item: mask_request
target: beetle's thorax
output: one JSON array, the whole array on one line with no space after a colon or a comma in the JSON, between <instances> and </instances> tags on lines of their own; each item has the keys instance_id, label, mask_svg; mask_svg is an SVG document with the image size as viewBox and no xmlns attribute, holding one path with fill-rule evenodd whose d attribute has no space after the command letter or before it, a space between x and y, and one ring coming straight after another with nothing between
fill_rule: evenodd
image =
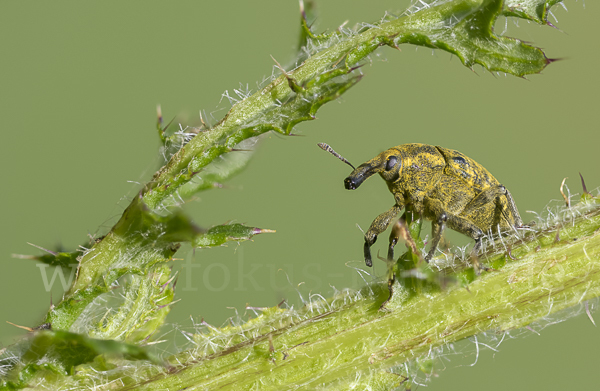
<instances>
[{"instance_id":1,"label":"beetle's thorax","mask_svg":"<svg viewBox=\"0 0 600 391\"><path fill-rule=\"evenodd\" d=\"M435 146L423 144L405 144L395 148L402 157L402 168L401 175L393 182L386 181L388 188L393 195L398 204L411 204L415 210L422 209L423 199L435 186L443 172L445 165L445 161L443 157Z\"/></svg>"}]
</instances>

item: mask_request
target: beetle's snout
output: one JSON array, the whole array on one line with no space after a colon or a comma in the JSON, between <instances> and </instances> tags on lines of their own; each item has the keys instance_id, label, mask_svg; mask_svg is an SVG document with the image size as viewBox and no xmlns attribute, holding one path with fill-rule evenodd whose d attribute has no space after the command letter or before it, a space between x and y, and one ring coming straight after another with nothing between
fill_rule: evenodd
<instances>
[{"instance_id":1,"label":"beetle's snout","mask_svg":"<svg viewBox=\"0 0 600 391\"><path fill-rule=\"evenodd\" d=\"M359 187L361 182L358 182L358 183L351 177L347 177L344 181L344 185L347 190L353 190Z\"/></svg>"},{"instance_id":2,"label":"beetle's snout","mask_svg":"<svg viewBox=\"0 0 600 391\"><path fill-rule=\"evenodd\" d=\"M344 181L344 185L346 189L351 190L357 189L365 180L375 173L375 171L371 164L365 163L355 169Z\"/></svg>"}]
</instances>

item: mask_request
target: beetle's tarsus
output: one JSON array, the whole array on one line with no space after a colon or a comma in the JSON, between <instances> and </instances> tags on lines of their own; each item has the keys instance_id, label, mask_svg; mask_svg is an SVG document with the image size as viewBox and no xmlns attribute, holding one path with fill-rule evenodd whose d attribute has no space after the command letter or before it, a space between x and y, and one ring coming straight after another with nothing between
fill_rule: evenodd
<instances>
[{"instance_id":1,"label":"beetle's tarsus","mask_svg":"<svg viewBox=\"0 0 600 391\"><path fill-rule=\"evenodd\" d=\"M399 219L393 226L390 235L389 239L389 243L387 259L391 261L392 260L394 259L394 248L398 241L401 235L400 230L401 232L401 222Z\"/></svg>"},{"instance_id":2,"label":"beetle's tarsus","mask_svg":"<svg viewBox=\"0 0 600 391\"><path fill-rule=\"evenodd\" d=\"M485 270L485 266L483 266L480 264L478 255L477 255L482 244L482 236L480 237L475 239L475 244L471 252L471 258L475 273L478 277L481 273L481 270Z\"/></svg>"},{"instance_id":3,"label":"beetle's tarsus","mask_svg":"<svg viewBox=\"0 0 600 391\"><path fill-rule=\"evenodd\" d=\"M392 271L391 276L388 280L388 285L389 297L380 305L379 310L387 310L386 305L392 298L393 294L393 285L395 281L396 276L395 275Z\"/></svg>"},{"instance_id":4,"label":"beetle's tarsus","mask_svg":"<svg viewBox=\"0 0 600 391\"><path fill-rule=\"evenodd\" d=\"M364 255L366 266L371 267L372 267L372 262L370 250L370 246L371 246L368 241L365 241L364 246Z\"/></svg>"},{"instance_id":5,"label":"beetle's tarsus","mask_svg":"<svg viewBox=\"0 0 600 391\"><path fill-rule=\"evenodd\" d=\"M390 238L390 243L388 249L387 260L393 260L394 258L394 248L397 243L397 238L393 240L391 239Z\"/></svg>"},{"instance_id":6,"label":"beetle's tarsus","mask_svg":"<svg viewBox=\"0 0 600 391\"><path fill-rule=\"evenodd\" d=\"M371 224L365 235L364 255L367 266L372 266L372 262L370 254L370 248L376 241L378 235L386 230L391 222L397 215L403 206L399 205L395 205L387 211L379 215Z\"/></svg>"},{"instance_id":7,"label":"beetle's tarsus","mask_svg":"<svg viewBox=\"0 0 600 391\"><path fill-rule=\"evenodd\" d=\"M430 250L424 259L428 263L432 258L435 252L442 237L446 224L447 218L448 220L448 215L443 211L439 216L436 222L432 222L432 244Z\"/></svg>"}]
</instances>

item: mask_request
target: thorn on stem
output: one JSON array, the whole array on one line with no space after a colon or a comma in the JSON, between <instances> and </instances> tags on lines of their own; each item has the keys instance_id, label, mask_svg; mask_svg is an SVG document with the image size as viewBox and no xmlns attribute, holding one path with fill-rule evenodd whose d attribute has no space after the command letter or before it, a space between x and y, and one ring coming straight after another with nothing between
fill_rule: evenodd
<instances>
[{"instance_id":1,"label":"thorn on stem","mask_svg":"<svg viewBox=\"0 0 600 391\"><path fill-rule=\"evenodd\" d=\"M52 252L54 251L49 250L37 245L27 242L27 244L28 244L39 249L48 253L54 256L56 256L59 254L56 252Z\"/></svg>"},{"instance_id":2,"label":"thorn on stem","mask_svg":"<svg viewBox=\"0 0 600 391\"><path fill-rule=\"evenodd\" d=\"M277 230L266 229L254 228L253 230L253 234L255 235L263 233L275 233L276 231Z\"/></svg>"},{"instance_id":3,"label":"thorn on stem","mask_svg":"<svg viewBox=\"0 0 600 391\"><path fill-rule=\"evenodd\" d=\"M288 84L291 90L296 93L302 92L305 90L301 86L297 84L295 80L290 76L288 74L273 56L271 54L271 57L276 64L276 65L280 70L282 73L286 78L288 82Z\"/></svg>"},{"instance_id":4,"label":"thorn on stem","mask_svg":"<svg viewBox=\"0 0 600 391\"><path fill-rule=\"evenodd\" d=\"M579 177L580 175L583 191L583 193L591 196L591 194L587 189L584 179L581 173L579 173Z\"/></svg>"},{"instance_id":5,"label":"thorn on stem","mask_svg":"<svg viewBox=\"0 0 600 391\"><path fill-rule=\"evenodd\" d=\"M338 60L331 65L331 69L335 69L340 62L345 58L346 58L346 57L348 53L347 53L343 55L338 59Z\"/></svg>"},{"instance_id":6,"label":"thorn on stem","mask_svg":"<svg viewBox=\"0 0 600 391\"><path fill-rule=\"evenodd\" d=\"M585 303L586 312L593 325L596 327L596 324L593 318L589 309L589 305L587 301Z\"/></svg>"},{"instance_id":7,"label":"thorn on stem","mask_svg":"<svg viewBox=\"0 0 600 391\"><path fill-rule=\"evenodd\" d=\"M563 188L565 184L566 179L568 179L569 178L565 177L562 182L560 188L560 192L562 195L565 201L567 207L570 208L570 200L565 194L563 191Z\"/></svg>"},{"instance_id":8,"label":"thorn on stem","mask_svg":"<svg viewBox=\"0 0 600 391\"><path fill-rule=\"evenodd\" d=\"M269 351L271 354L275 352L275 350L273 342L273 338L271 333L268 334L269 346ZM272 359L273 363L275 361L273 357Z\"/></svg>"},{"instance_id":9,"label":"thorn on stem","mask_svg":"<svg viewBox=\"0 0 600 391\"><path fill-rule=\"evenodd\" d=\"M526 328L532 332L538 334L536 335L540 335L540 333L536 331L530 326L526 326Z\"/></svg>"},{"instance_id":10,"label":"thorn on stem","mask_svg":"<svg viewBox=\"0 0 600 391\"><path fill-rule=\"evenodd\" d=\"M507 252L510 259L512 260L516 260L516 259L512 254L512 248L510 245L508 248L508 252Z\"/></svg>"},{"instance_id":11,"label":"thorn on stem","mask_svg":"<svg viewBox=\"0 0 600 391\"><path fill-rule=\"evenodd\" d=\"M209 129L208 125L206 123L203 118L202 112L203 111L199 110L199 114L200 120L202 124L205 129Z\"/></svg>"},{"instance_id":12,"label":"thorn on stem","mask_svg":"<svg viewBox=\"0 0 600 391\"><path fill-rule=\"evenodd\" d=\"M304 1L303 0L299 0L300 11L303 18L306 22L306 14L304 5Z\"/></svg>"},{"instance_id":13,"label":"thorn on stem","mask_svg":"<svg viewBox=\"0 0 600 391\"><path fill-rule=\"evenodd\" d=\"M10 255L12 258L23 259L37 260L40 258L32 255L16 254L14 254L14 253Z\"/></svg>"},{"instance_id":14,"label":"thorn on stem","mask_svg":"<svg viewBox=\"0 0 600 391\"><path fill-rule=\"evenodd\" d=\"M8 321L5 322L16 327L22 329L26 330L30 332L34 331L34 329L30 327L18 325Z\"/></svg>"},{"instance_id":15,"label":"thorn on stem","mask_svg":"<svg viewBox=\"0 0 600 391\"><path fill-rule=\"evenodd\" d=\"M163 120L162 112L161 108L161 105L159 104L158 103L156 108L157 112L157 119L159 127L161 124L162 126Z\"/></svg>"}]
</instances>

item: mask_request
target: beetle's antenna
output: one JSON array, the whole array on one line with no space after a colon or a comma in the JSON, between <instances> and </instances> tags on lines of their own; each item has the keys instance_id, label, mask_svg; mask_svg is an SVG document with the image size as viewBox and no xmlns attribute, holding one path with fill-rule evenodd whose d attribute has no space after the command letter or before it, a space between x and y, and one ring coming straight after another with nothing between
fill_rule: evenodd
<instances>
[{"instance_id":1,"label":"beetle's antenna","mask_svg":"<svg viewBox=\"0 0 600 391\"><path fill-rule=\"evenodd\" d=\"M345 163L349 165L354 169L356 168L347 160L342 156L333 150L328 144L324 143L318 143L317 145L322 149L330 153Z\"/></svg>"}]
</instances>

